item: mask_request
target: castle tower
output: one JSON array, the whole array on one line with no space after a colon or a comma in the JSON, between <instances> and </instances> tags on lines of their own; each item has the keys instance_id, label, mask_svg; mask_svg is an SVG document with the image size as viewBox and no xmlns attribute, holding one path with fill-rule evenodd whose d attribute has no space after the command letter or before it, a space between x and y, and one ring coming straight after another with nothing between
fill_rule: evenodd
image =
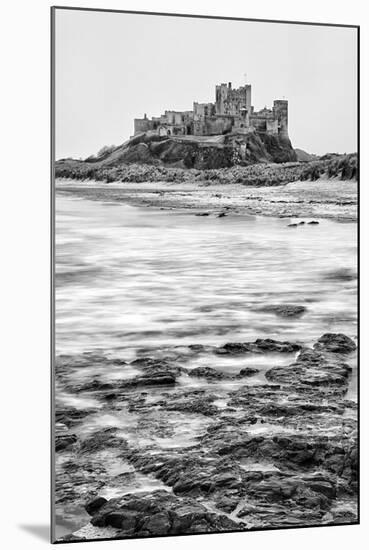
<instances>
[{"instance_id":1,"label":"castle tower","mask_svg":"<svg viewBox=\"0 0 369 550\"><path fill-rule=\"evenodd\" d=\"M227 107L226 107L228 96L228 91L231 90L232 86L230 82L229 81L228 85L225 83L219 84L221 85L216 85L216 100L215 104L216 114L222 115L227 114Z\"/></svg>"},{"instance_id":2,"label":"castle tower","mask_svg":"<svg viewBox=\"0 0 369 550\"><path fill-rule=\"evenodd\" d=\"M283 138L288 138L288 100L275 100L273 103L273 110L276 118L278 122L278 134Z\"/></svg>"},{"instance_id":3,"label":"castle tower","mask_svg":"<svg viewBox=\"0 0 369 550\"><path fill-rule=\"evenodd\" d=\"M245 84L244 88L245 92L245 101L246 115L246 119L247 125L248 127L250 123L251 107L251 85L249 84Z\"/></svg>"},{"instance_id":4,"label":"castle tower","mask_svg":"<svg viewBox=\"0 0 369 550\"><path fill-rule=\"evenodd\" d=\"M230 82L227 84L223 83L216 86L215 114L220 115L241 116L245 118L247 126L251 110L251 85L247 84L237 89L232 89L232 83Z\"/></svg>"}]
</instances>

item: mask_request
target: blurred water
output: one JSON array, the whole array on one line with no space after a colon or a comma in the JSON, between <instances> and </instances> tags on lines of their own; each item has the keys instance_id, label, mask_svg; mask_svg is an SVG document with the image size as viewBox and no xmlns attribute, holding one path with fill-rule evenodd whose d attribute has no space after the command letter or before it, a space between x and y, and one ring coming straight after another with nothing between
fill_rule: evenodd
<instances>
[{"instance_id":1,"label":"blurred water","mask_svg":"<svg viewBox=\"0 0 369 550\"><path fill-rule=\"evenodd\" d=\"M246 341L264 337L302 341L310 344L324 332L339 331L356 338L356 224L322 220L315 226L286 227L291 220L250 216L199 217L183 213L140 208L122 204L93 201L60 195L56 202L56 354L98 350L110 351L127 359L134 358L137 350L198 343L207 344L222 344L229 341ZM299 319L282 318L257 310L262 306L280 303L300 304L307 306L307 313Z\"/></svg>"}]
</instances>

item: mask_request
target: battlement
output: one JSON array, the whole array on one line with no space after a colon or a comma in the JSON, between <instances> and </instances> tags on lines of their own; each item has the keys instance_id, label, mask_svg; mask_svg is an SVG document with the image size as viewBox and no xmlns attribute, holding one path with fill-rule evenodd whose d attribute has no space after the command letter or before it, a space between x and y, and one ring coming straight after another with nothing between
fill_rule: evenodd
<instances>
[{"instance_id":1,"label":"battlement","mask_svg":"<svg viewBox=\"0 0 369 550\"><path fill-rule=\"evenodd\" d=\"M246 133L250 131L278 135L284 138L288 138L288 100L274 100L272 109L266 107L256 112L251 103L251 84L246 84L236 89L232 89L232 82L215 85L215 102L205 103L193 102L193 110L181 111L166 110L161 116L148 119L146 113L143 118L134 120L134 135L149 131L161 136L179 136L190 135L203 136L222 135L232 133Z\"/></svg>"}]
</instances>

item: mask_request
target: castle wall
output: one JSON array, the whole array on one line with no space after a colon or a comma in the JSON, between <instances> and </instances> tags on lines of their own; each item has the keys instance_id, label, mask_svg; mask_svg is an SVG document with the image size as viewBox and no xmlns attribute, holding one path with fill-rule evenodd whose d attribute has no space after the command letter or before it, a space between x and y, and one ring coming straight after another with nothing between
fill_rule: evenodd
<instances>
[{"instance_id":1,"label":"castle wall","mask_svg":"<svg viewBox=\"0 0 369 550\"><path fill-rule=\"evenodd\" d=\"M154 123L150 120L148 118L145 118L141 119L134 119L134 134L142 133L154 129Z\"/></svg>"},{"instance_id":2,"label":"castle wall","mask_svg":"<svg viewBox=\"0 0 369 550\"><path fill-rule=\"evenodd\" d=\"M200 103L194 102L193 107L193 116L194 120L198 120L201 117L207 116L211 116L215 114L215 105L212 103Z\"/></svg>"},{"instance_id":3,"label":"castle wall","mask_svg":"<svg viewBox=\"0 0 369 550\"><path fill-rule=\"evenodd\" d=\"M233 123L233 117L224 116L218 115L203 117L197 120L194 120L194 135L221 135L232 131Z\"/></svg>"}]
</instances>

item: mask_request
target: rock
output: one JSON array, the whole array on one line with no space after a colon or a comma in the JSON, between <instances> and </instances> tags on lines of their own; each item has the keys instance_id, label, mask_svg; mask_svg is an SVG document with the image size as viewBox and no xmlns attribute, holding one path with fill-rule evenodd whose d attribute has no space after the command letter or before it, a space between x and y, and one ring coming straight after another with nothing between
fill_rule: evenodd
<instances>
[{"instance_id":1,"label":"rock","mask_svg":"<svg viewBox=\"0 0 369 550\"><path fill-rule=\"evenodd\" d=\"M339 281L345 282L348 281L356 280L357 278L357 274L351 270L347 268L340 268L342 269L335 270L325 274L324 278L328 280Z\"/></svg>"},{"instance_id":2,"label":"rock","mask_svg":"<svg viewBox=\"0 0 369 550\"><path fill-rule=\"evenodd\" d=\"M177 376L182 373L182 368L178 367L163 359L158 359L147 357L143 357L131 362L131 365L143 371L143 375L121 382L121 388L131 388L143 386L149 386L172 385L176 383Z\"/></svg>"},{"instance_id":3,"label":"rock","mask_svg":"<svg viewBox=\"0 0 369 550\"><path fill-rule=\"evenodd\" d=\"M148 374L144 376L134 378L126 381L122 386L125 388L132 388L142 386L157 386L174 385L176 382L176 376L172 373L168 373L164 372L162 373Z\"/></svg>"},{"instance_id":4,"label":"rock","mask_svg":"<svg viewBox=\"0 0 369 550\"><path fill-rule=\"evenodd\" d=\"M222 379L226 378L226 374L225 376L222 372L220 372L215 369L208 367L197 367L191 370L187 373L191 376L199 377L203 377L209 379Z\"/></svg>"},{"instance_id":5,"label":"rock","mask_svg":"<svg viewBox=\"0 0 369 550\"><path fill-rule=\"evenodd\" d=\"M55 439L55 448L56 452L60 452L60 451L69 449L72 446L77 442L77 436L74 434L68 434L64 435L58 435Z\"/></svg>"},{"instance_id":6,"label":"rock","mask_svg":"<svg viewBox=\"0 0 369 550\"><path fill-rule=\"evenodd\" d=\"M87 512L90 516L92 516L107 502L108 502L106 498L102 497L98 497L91 500L86 503L85 508Z\"/></svg>"},{"instance_id":7,"label":"rock","mask_svg":"<svg viewBox=\"0 0 369 550\"><path fill-rule=\"evenodd\" d=\"M307 484L309 488L316 492L320 493L332 499L336 497L336 489L334 485L332 483L324 481L309 481Z\"/></svg>"},{"instance_id":8,"label":"rock","mask_svg":"<svg viewBox=\"0 0 369 550\"><path fill-rule=\"evenodd\" d=\"M220 514L209 512L206 507L198 503L194 499L178 497L166 491L154 491L135 494L129 494L120 498L112 499L101 508L91 520L92 525L104 527L109 525L121 530L126 534L137 537L181 534L203 532L239 530L243 530L244 524L235 522Z\"/></svg>"},{"instance_id":9,"label":"rock","mask_svg":"<svg viewBox=\"0 0 369 550\"><path fill-rule=\"evenodd\" d=\"M308 225L318 225L319 223L319 221L313 220L309 222L308 221Z\"/></svg>"},{"instance_id":10,"label":"rock","mask_svg":"<svg viewBox=\"0 0 369 550\"><path fill-rule=\"evenodd\" d=\"M306 312L306 306L287 304L277 304L275 305L268 305L263 307L259 309L259 311L270 312L282 317L299 317Z\"/></svg>"},{"instance_id":11,"label":"rock","mask_svg":"<svg viewBox=\"0 0 369 550\"><path fill-rule=\"evenodd\" d=\"M355 522L355 503L358 487L358 463L355 403L346 398L351 369L341 349L352 351L353 341L344 335L329 334L321 337L311 349L293 342L264 338L249 342L229 342L220 347L187 344L155 350L138 349L139 358L130 364L141 372L133 378L112 381L113 390L94 389L94 396L100 399L102 408L77 411L72 408L58 409L60 443L68 435L71 426L83 422L86 414L128 415L129 422L120 429L108 428L84 433L82 425L78 431L79 435L59 461L56 492L59 517L68 518L85 507L91 518L90 527L98 537L141 537L242 530L267 526L271 528ZM227 374L226 365L235 357L234 364L242 365L242 355L249 357L252 353L270 364L265 376L268 382L256 384L241 378L258 373L258 369L245 365L238 374ZM192 385L155 386L155 380L168 376L176 381L183 373ZM224 372L212 367L213 354L225 355ZM118 494L121 487L122 496L108 500L98 497L110 486ZM148 491L142 488L143 479L150 479L150 483L164 484L165 489ZM191 368L198 354L209 359L208 366ZM275 366L275 353L289 353L281 365ZM115 475L111 469L122 461L122 473ZM202 377L212 384L196 383L195 377ZM82 512L81 518L85 527L89 518ZM82 528L76 535L90 538ZM232 520L236 518L246 517L247 523ZM86 430L94 419L87 419ZM126 432L127 441L120 437Z\"/></svg>"},{"instance_id":12,"label":"rock","mask_svg":"<svg viewBox=\"0 0 369 550\"><path fill-rule=\"evenodd\" d=\"M314 348L319 349L323 349L330 352L346 354L351 352L356 349L356 345L351 338L343 334L339 333L327 333L320 337L318 341L314 346Z\"/></svg>"},{"instance_id":13,"label":"rock","mask_svg":"<svg viewBox=\"0 0 369 550\"><path fill-rule=\"evenodd\" d=\"M302 347L298 344L287 342L282 342L267 338L268 339L258 339L252 343L243 342L245 343L233 342L224 344L222 347L216 349L214 353L221 354L226 354L235 355L247 353L264 353L268 352L279 353L291 353L300 350Z\"/></svg>"},{"instance_id":14,"label":"rock","mask_svg":"<svg viewBox=\"0 0 369 550\"><path fill-rule=\"evenodd\" d=\"M260 372L259 369L254 368L250 367L246 367L246 368L241 369L238 375L240 377L247 377L252 376Z\"/></svg>"},{"instance_id":15,"label":"rock","mask_svg":"<svg viewBox=\"0 0 369 550\"><path fill-rule=\"evenodd\" d=\"M217 217L219 218L224 217L227 215L225 212L220 212L222 213L219 213Z\"/></svg>"},{"instance_id":16,"label":"rock","mask_svg":"<svg viewBox=\"0 0 369 550\"><path fill-rule=\"evenodd\" d=\"M305 347L301 349L297 357L297 361L300 363L309 363L314 365L323 363L324 361L324 356L322 353L310 348Z\"/></svg>"},{"instance_id":17,"label":"rock","mask_svg":"<svg viewBox=\"0 0 369 550\"><path fill-rule=\"evenodd\" d=\"M216 350L216 353L221 354L231 354L233 355L247 353L251 351L251 348L250 344L246 343L242 343L230 342L232 343L227 343L225 344L221 347Z\"/></svg>"},{"instance_id":18,"label":"rock","mask_svg":"<svg viewBox=\"0 0 369 550\"><path fill-rule=\"evenodd\" d=\"M188 347L190 350L196 353L202 352L206 350L205 346L201 344L190 344Z\"/></svg>"},{"instance_id":19,"label":"rock","mask_svg":"<svg viewBox=\"0 0 369 550\"><path fill-rule=\"evenodd\" d=\"M235 510L235 509L238 505L239 499L236 494L236 496L231 497L225 496L217 500L217 507L218 509L223 511L226 513L230 513Z\"/></svg>"},{"instance_id":20,"label":"rock","mask_svg":"<svg viewBox=\"0 0 369 550\"><path fill-rule=\"evenodd\" d=\"M271 339L257 339L253 344L260 350L267 352L292 353L297 351L301 349L301 346L298 344L287 342L282 342Z\"/></svg>"},{"instance_id":21,"label":"rock","mask_svg":"<svg viewBox=\"0 0 369 550\"><path fill-rule=\"evenodd\" d=\"M105 523L107 526L111 526L121 530L124 532L128 532L133 535L135 529L136 523L136 516L138 515L131 511L127 512L123 511L123 512L118 511L116 512L112 512L106 516Z\"/></svg>"},{"instance_id":22,"label":"rock","mask_svg":"<svg viewBox=\"0 0 369 550\"><path fill-rule=\"evenodd\" d=\"M141 528L144 531L148 531L149 534L154 535L164 535L169 533L171 529L171 520L170 515L166 512L159 512L154 514L150 517L146 519Z\"/></svg>"},{"instance_id":23,"label":"rock","mask_svg":"<svg viewBox=\"0 0 369 550\"><path fill-rule=\"evenodd\" d=\"M57 405L55 413L55 421L61 424L63 424L69 428L78 424L82 422L85 417L97 411L97 409L87 408L89 409L79 409L72 407L64 406L66 407L61 407Z\"/></svg>"},{"instance_id":24,"label":"rock","mask_svg":"<svg viewBox=\"0 0 369 550\"><path fill-rule=\"evenodd\" d=\"M71 393L97 392L111 391L115 387L113 383L105 382L98 379L94 379L94 380L84 383L77 385L70 385L66 386L66 390Z\"/></svg>"},{"instance_id":25,"label":"rock","mask_svg":"<svg viewBox=\"0 0 369 550\"><path fill-rule=\"evenodd\" d=\"M209 216L209 213L208 212L204 212L202 213L197 213L194 215L199 216Z\"/></svg>"},{"instance_id":26,"label":"rock","mask_svg":"<svg viewBox=\"0 0 369 550\"><path fill-rule=\"evenodd\" d=\"M92 453L102 449L103 450L110 448L119 448L124 449L128 446L125 440L117 436L118 428L114 427L109 428L105 428L101 430L95 432L89 437L82 441L80 445L80 453Z\"/></svg>"},{"instance_id":27,"label":"rock","mask_svg":"<svg viewBox=\"0 0 369 550\"><path fill-rule=\"evenodd\" d=\"M291 223L286 226L288 227L296 227L299 225L296 223Z\"/></svg>"},{"instance_id":28,"label":"rock","mask_svg":"<svg viewBox=\"0 0 369 550\"><path fill-rule=\"evenodd\" d=\"M189 397L182 397L181 397L167 401L161 404L163 408L168 411L175 411L186 412L196 414L201 414L207 416L211 416L215 415L219 412L217 407L212 404L213 396Z\"/></svg>"},{"instance_id":29,"label":"rock","mask_svg":"<svg viewBox=\"0 0 369 550\"><path fill-rule=\"evenodd\" d=\"M328 386L331 388L347 385L347 377L351 369L348 365L342 364L331 364L324 361L317 363L310 363L306 360L301 362L299 360L295 363L288 366L275 367L265 372L265 377L271 381L281 383L293 384L297 387L301 384L303 389L306 385L313 386Z\"/></svg>"}]
</instances>

